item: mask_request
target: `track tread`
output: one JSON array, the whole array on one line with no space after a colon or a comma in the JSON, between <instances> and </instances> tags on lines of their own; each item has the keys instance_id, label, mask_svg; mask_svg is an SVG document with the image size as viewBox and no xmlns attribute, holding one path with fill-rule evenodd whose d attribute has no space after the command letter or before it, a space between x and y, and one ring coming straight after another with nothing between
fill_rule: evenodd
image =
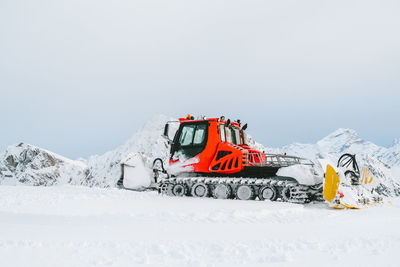
<instances>
[{"instance_id":1,"label":"track tread","mask_svg":"<svg viewBox=\"0 0 400 267\"><path fill-rule=\"evenodd\" d=\"M190 192L193 197L193 186L200 184L205 184L207 188L206 197L213 197L213 191L216 185L221 184L229 185L233 192L236 192L237 188L243 185L250 186L254 192L252 199L258 197L258 199L262 200L259 194L261 189L267 186L272 187L276 190L276 195L271 200L281 199L283 201L302 204L303 203L308 203L314 200L318 201L319 200L318 196L320 195L319 191L307 186L297 184L292 181L275 180L274 178L226 178L192 177L173 177L161 180L158 184L160 189L166 182L169 186L167 190L158 189L161 194L173 195L171 192L174 184L185 184L187 192ZM281 192L286 190L290 190L290 197L284 197Z\"/></svg>"}]
</instances>

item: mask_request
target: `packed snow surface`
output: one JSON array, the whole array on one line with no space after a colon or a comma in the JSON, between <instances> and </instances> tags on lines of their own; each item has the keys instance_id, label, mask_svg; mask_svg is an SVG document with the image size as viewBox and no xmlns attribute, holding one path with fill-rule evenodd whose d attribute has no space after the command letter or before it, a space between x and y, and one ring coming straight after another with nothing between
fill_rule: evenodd
<instances>
[{"instance_id":1,"label":"packed snow surface","mask_svg":"<svg viewBox=\"0 0 400 267\"><path fill-rule=\"evenodd\" d=\"M142 264L153 266L365 266L398 266L397 254L400 249L400 199L394 198L393 203L361 210L338 210L328 209L325 204L313 204L303 205L277 202L245 201L168 197L152 192L136 192L121 190L71 186L38 187L22 186L0 186L0 257L2 266L52 266L136 266Z\"/></svg>"}]
</instances>

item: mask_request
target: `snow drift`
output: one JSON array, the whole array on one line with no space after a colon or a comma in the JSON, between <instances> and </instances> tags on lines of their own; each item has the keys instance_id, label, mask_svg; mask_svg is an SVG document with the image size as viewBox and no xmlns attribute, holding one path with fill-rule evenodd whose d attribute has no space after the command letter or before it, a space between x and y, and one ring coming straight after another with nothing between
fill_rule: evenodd
<instances>
[{"instance_id":1,"label":"snow drift","mask_svg":"<svg viewBox=\"0 0 400 267\"><path fill-rule=\"evenodd\" d=\"M96 177L96 185L103 187L111 187L115 186L121 175L121 170L120 163L133 153L140 153L146 156L150 159L159 158L168 159L169 147L165 139L161 136L163 132L165 123L168 121L173 119L163 115L159 115L150 120L131 138L127 142L116 149L99 156L98 155L90 157L87 162L88 167L92 176Z\"/></svg>"}]
</instances>

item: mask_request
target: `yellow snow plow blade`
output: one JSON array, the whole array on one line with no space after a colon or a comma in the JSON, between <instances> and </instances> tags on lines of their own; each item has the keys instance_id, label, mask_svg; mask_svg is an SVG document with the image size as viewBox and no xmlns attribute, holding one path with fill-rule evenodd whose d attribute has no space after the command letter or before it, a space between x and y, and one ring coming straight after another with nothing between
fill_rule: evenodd
<instances>
[{"instance_id":1,"label":"yellow snow plow blade","mask_svg":"<svg viewBox=\"0 0 400 267\"><path fill-rule=\"evenodd\" d=\"M349 209L362 209L363 207L355 205L350 205L352 204L345 203L341 201L340 200L340 204Z\"/></svg>"},{"instance_id":2,"label":"yellow snow plow blade","mask_svg":"<svg viewBox=\"0 0 400 267\"><path fill-rule=\"evenodd\" d=\"M335 170L332 166L328 164L326 170L325 180L324 184L323 193L324 198L329 202L331 202L335 197L336 196L340 181L338 175Z\"/></svg>"}]
</instances>

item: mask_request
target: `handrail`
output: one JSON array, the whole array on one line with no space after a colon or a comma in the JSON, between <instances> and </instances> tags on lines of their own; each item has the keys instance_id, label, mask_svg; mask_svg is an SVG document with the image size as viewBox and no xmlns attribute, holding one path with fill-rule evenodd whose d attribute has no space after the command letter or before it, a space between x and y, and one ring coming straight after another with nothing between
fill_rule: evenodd
<instances>
[{"instance_id":1,"label":"handrail","mask_svg":"<svg viewBox=\"0 0 400 267\"><path fill-rule=\"evenodd\" d=\"M311 160L299 157L279 154L269 154L254 152L244 153L244 162L245 166L251 166L264 167L268 166L275 167L286 167L298 164L309 165L313 166L314 164Z\"/></svg>"}]
</instances>

